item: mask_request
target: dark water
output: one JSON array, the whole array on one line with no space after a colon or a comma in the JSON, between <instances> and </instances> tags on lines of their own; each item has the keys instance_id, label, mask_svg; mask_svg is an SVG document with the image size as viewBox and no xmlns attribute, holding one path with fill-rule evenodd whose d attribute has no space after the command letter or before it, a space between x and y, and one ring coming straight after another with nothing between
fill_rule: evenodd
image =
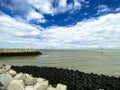
<instances>
[{"instance_id":1,"label":"dark water","mask_svg":"<svg viewBox=\"0 0 120 90\"><path fill-rule=\"evenodd\" d=\"M45 66L54 67L65 68L72 69L77 70L75 69L82 71L90 73L91 72L101 74L118 75L120 75L120 50L39 50L44 54L37 56L26 56L8 57L0 57L0 64L21 65L30 65Z\"/></svg>"}]
</instances>

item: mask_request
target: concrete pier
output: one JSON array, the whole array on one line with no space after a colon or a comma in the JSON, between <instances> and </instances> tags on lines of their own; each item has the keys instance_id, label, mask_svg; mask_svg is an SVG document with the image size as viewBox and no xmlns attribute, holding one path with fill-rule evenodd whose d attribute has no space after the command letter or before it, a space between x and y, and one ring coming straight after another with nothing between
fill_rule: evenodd
<instances>
[{"instance_id":1,"label":"concrete pier","mask_svg":"<svg viewBox=\"0 0 120 90\"><path fill-rule=\"evenodd\" d=\"M30 48L1 48L0 51L0 56L22 56L35 55L40 55L41 53L39 50Z\"/></svg>"}]
</instances>

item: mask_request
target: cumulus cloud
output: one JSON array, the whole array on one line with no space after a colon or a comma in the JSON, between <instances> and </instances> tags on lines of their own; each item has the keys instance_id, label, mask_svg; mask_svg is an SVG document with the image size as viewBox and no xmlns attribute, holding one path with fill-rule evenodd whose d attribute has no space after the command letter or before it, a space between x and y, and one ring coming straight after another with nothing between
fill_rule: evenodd
<instances>
[{"instance_id":1,"label":"cumulus cloud","mask_svg":"<svg viewBox=\"0 0 120 90\"><path fill-rule=\"evenodd\" d=\"M116 48L120 46L120 41L119 43L120 37L119 39L120 33L120 24L119 26L120 21L118 20L120 17L120 13L116 14L110 14L100 17L97 19L92 19L81 22L78 22L76 25L68 27L60 27L56 26L44 29L40 27L30 25L30 24L18 21L15 19L5 14L0 16L0 47L25 47L44 48Z\"/></svg>"},{"instance_id":2,"label":"cumulus cloud","mask_svg":"<svg viewBox=\"0 0 120 90\"><path fill-rule=\"evenodd\" d=\"M110 10L107 5L99 5L98 8L98 14L109 12Z\"/></svg>"},{"instance_id":3,"label":"cumulus cloud","mask_svg":"<svg viewBox=\"0 0 120 90\"><path fill-rule=\"evenodd\" d=\"M38 19L39 21L42 20L43 22L44 16L40 13L39 13L33 8L32 7L28 2L27 0L11 0L7 1L9 0L3 0L5 1L0 1L0 8L4 8L4 9L9 11L9 15L11 15L15 17L16 18L21 21L22 20L27 21L25 20L29 21L34 19Z\"/></svg>"},{"instance_id":4,"label":"cumulus cloud","mask_svg":"<svg viewBox=\"0 0 120 90\"><path fill-rule=\"evenodd\" d=\"M33 10L31 10L28 14L28 16L26 17L28 21L32 20L33 19L40 19L40 20L44 19L44 16L41 14Z\"/></svg>"},{"instance_id":5,"label":"cumulus cloud","mask_svg":"<svg viewBox=\"0 0 120 90\"><path fill-rule=\"evenodd\" d=\"M60 47L64 47L68 48L70 47L77 48L75 47L84 48L116 48L120 46L119 38L120 32L120 24L119 26L120 21L118 20L120 17L120 13L118 14L109 14L101 17L96 20L97 19L92 19L82 22L77 23L75 26L69 27L53 27L49 28L42 32L42 33L41 37L45 38L46 41L44 42L49 42L50 47L51 46Z\"/></svg>"},{"instance_id":6,"label":"cumulus cloud","mask_svg":"<svg viewBox=\"0 0 120 90\"><path fill-rule=\"evenodd\" d=\"M26 14L28 11L29 13L29 11L31 8L29 4L27 4L27 0L11 0L7 1L9 0L3 0L5 1L0 0L0 7L5 8L3 9L7 9L11 11L11 13L18 14Z\"/></svg>"},{"instance_id":7,"label":"cumulus cloud","mask_svg":"<svg viewBox=\"0 0 120 90\"><path fill-rule=\"evenodd\" d=\"M69 4L65 0L61 0L57 1L58 6L53 6L53 0L26 0L23 1L15 0L14 1L10 0L11 3L8 6L8 0L6 0L3 4L0 0L0 6L7 8L8 8L15 13L22 10L25 15L26 19L26 20L23 19L19 16L11 17L0 11L0 47L25 47L44 48L116 48L120 46L119 38L120 34L120 24L119 26L120 20L119 21L120 15L120 13L114 14L110 14L102 16L97 19L91 19L80 22L79 22L75 25L68 27L63 27L55 26L47 28L42 28L39 26L35 25L31 25L28 21L36 19L39 22L47 22L44 18L43 14L56 14L60 13L65 12L71 9L74 10L74 9L82 7L81 2L83 2L86 0L74 0L74 2ZM109 11L109 9L106 5L102 5L98 7L98 13ZM17 5L21 6L17 9L16 7ZM115 10L119 12L119 8ZM17 2L18 4L15 3Z\"/></svg>"},{"instance_id":8,"label":"cumulus cloud","mask_svg":"<svg viewBox=\"0 0 120 90\"><path fill-rule=\"evenodd\" d=\"M77 9L80 9L82 7L81 2L86 2L82 0L81 1L79 0L72 0L74 1L68 4L67 1L68 0L11 0L7 1L9 0L3 0L5 1L0 1L0 8L5 8L1 10L5 11L3 10L7 11L5 10L9 11L9 15L11 15L15 17L16 18L21 21L22 20L26 21L27 20L28 22L32 20L36 20L40 23L45 23L47 20L46 21L43 14L49 14L53 15L66 12L70 10L73 11Z\"/></svg>"},{"instance_id":9,"label":"cumulus cloud","mask_svg":"<svg viewBox=\"0 0 120 90\"><path fill-rule=\"evenodd\" d=\"M0 31L0 47L9 47L7 46L11 47L15 47L20 46L18 47L22 46L21 47L29 43L30 43L32 38L35 38L40 35L40 30L33 26L27 23L17 21L17 20L7 15L3 14L4 15L0 15L0 28L1 26ZM33 40L32 41L33 43ZM3 45L4 44L6 45Z\"/></svg>"},{"instance_id":10,"label":"cumulus cloud","mask_svg":"<svg viewBox=\"0 0 120 90\"><path fill-rule=\"evenodd\" d=\"M71 10L76 9L81 7L81 2L77 0L73 0L74 2L69 4L68 5L67 0L58 0L60 1L54 0L40 0L42 1L36 0L29 0L29 4L35 8L40 12L44 14L51 14L52 15L65 12Z\"/></svg>"}]
</instances>

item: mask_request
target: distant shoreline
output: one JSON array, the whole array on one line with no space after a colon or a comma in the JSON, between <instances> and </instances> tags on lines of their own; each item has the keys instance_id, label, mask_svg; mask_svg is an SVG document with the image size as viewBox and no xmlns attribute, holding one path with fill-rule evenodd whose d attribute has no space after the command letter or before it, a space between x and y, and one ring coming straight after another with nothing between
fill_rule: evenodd
<instances>
[{"instance_id":1,"label":"distant shoreline","mask_svg":"<svg viewBox=\"0 0 120 90\"><path fill-rule=\"evenodd\" d=\"M38 55L42 54L39 50L30 48L0 48L0 56L23 56L34 55Z\"/></svg>"}]
</instances>

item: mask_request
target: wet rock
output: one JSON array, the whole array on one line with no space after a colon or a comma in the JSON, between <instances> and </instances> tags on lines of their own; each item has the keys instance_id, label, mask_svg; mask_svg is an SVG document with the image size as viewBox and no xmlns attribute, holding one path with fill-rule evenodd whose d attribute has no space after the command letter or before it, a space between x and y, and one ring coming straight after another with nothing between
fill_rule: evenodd
<instances>
[{"instance_id":1,"label":"wet rock","mask_svg":"<svg viewBox=\"0 0 120 90\"><path fill-rule=\"evenodd\" d=\"M56 90L67 90L67 86L62 84L58 84L56 88Z\"/></svg>"},{"instance_id":2,"label":"wet rock","mask_svg":"<svg viewBox=\"0 0 120 90\"><path fill-rule=\"evenodd\" d=\"M23 81L24 80L15 80L11 81L11 82L8 87L8 90L25 90L24 86L25 88Z\"/></svg>"}]
</instances>

